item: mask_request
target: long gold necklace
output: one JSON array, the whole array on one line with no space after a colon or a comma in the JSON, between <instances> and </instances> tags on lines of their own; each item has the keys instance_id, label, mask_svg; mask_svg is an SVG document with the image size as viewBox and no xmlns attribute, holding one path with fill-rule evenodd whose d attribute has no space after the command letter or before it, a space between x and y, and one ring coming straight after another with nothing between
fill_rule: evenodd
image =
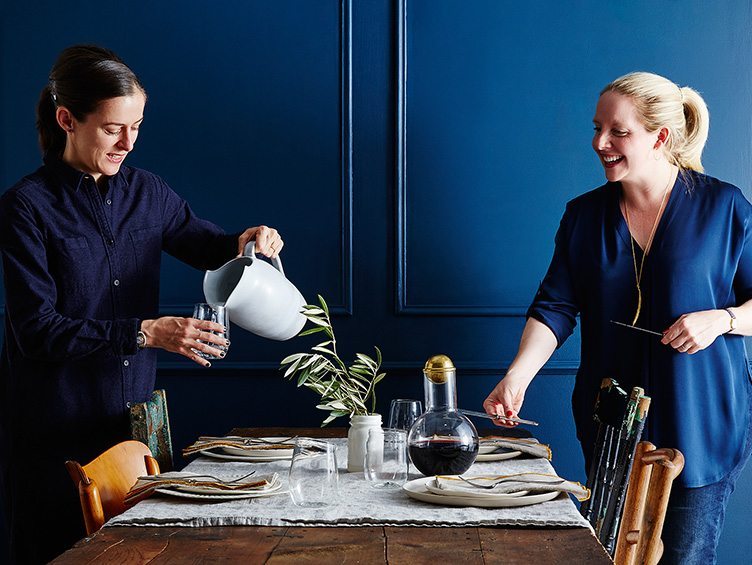
<instances>
[{"instance_id":1,"label":"long gold necklace","mask_svg":"<svg viewBox=\"0 0 752 565\"><path fill-rule=\"evenodd\" d=\"M630 236L631 249L635 274L638 297L637 307L635 315L631 325L635 326L640 314L642 302L641 285L641 281L645 260L650 250L657 227L673 178L673 172L672 172L663 194L661 204L655 218L646 246L641 259L639 269L638 269L634 244L634 238L632 235L629 211L626 198L623 199L627 223Z\"/></svg>"}]
</instances>

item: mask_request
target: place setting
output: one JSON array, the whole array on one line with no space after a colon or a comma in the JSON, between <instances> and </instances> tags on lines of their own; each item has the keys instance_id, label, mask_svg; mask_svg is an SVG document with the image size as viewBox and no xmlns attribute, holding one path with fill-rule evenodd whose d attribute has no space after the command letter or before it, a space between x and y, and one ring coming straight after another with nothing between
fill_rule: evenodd
<instances>
[{"instance_id":1,"label":"place setting","mask_svg":"<svg viewBox=\"0 0 752 565\"><path fill-rule=\"evenodd\" d=\"M553 500L563 493L573 494L579 501L586 500L590 495L589 490L578 482L569 481L554 474L542 473L518 473L509 475L439 475L431 477L423 477L410 481L403 486L404 492L412 498L425 502L453 506L470 506L486 508L497 508L527 506Z\"/></svg>"},{"instance_id":2,"label":"place setting","mask_svg":"<svg viewBox=\"0 0 752 565\"><path fill-rule=\"evenodd\" d=\"M523 455L536 458L544 458L550 461L552 457L552 453L549 446L541 443L535 438L531 437L526 438L497 436L493 435L479 438L479 447L476 462L485 462L500 461L517 458Z\"/></svg>"},{"instance_id":3,"label":"place setting","mask_svg":"<svg viewBox=\"0 0 752 565\"><path fill-rule=\"evenodd\" d=\"M234 436L215 437L211 436L200 436L196 442L183 449L183 456L196 455L196 454L215 459L240 462L268 462L292 460L295 437L273 437L253 438Z\"/></svg>"},{"instance_id":4,"label":"place setting","mask_svg":"<svg viewBox=\"0 0 752 565\"><path fill-rule=\"evenodd\" d=\"M244 475L223 479L213 475L179 471L139 477L126 495L124 500L127 505L137 502L153 494L158 494L175 497L207 501L226 501L264 497L288 493L282 490L282 482L277 473L261 475L256 475L255 471Z\"/></svg>"}]
</instances>

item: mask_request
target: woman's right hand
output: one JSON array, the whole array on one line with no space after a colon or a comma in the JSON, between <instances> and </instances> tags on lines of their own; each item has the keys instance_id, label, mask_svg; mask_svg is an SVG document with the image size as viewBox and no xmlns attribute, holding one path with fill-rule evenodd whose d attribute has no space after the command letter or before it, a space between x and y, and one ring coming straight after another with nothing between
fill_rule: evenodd
<instances>
[{"instance_id":1,"label":"woman's right hand","mask_svg":"<svg viewBox=\"0 0 752 565\"><path fill-rule=\"evenodd\" d=\"M202 342L208 342L225 347L229 347L229 340L213 332L225 333L225 329L222 325L211 321L188 318L167 316L152 320L144 320L141 324L141 330L146 336L146 347L155 347L164 349L171 352L180 354L203 366L210 367L211 363L197 354L194 350L203 352L218 358L223 358L227 352L210 346Z\"/></svg>"},{"instance_id":2,"label":"woman's right hand","mask_svg":"<svg viewBox=\"0 0 752 565\"><path fill-rule=\"evenodd\" d=\"M484 409L489 415L498 416L500 419L494 420L494 424L505 427L515 427L517 424L505 420L504 417L517 417L524 401L525 393L530 380L524 381L509 374L499 382L486 399L483 404Z\"/></svg>"}]
</instances>

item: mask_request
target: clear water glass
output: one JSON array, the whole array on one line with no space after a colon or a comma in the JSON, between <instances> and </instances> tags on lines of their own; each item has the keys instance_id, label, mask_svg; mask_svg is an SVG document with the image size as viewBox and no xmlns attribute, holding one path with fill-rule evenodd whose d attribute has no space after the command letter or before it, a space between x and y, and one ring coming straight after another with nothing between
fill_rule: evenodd
<instances>
[{"instance_id":1,"label":"clear water glass","mask_svg":"<svg viewBox=\"0 0 752 565\"><path fill-rule=\"evenodd\" d=\"M366 451L364 465L364 474L370 485L376 488L399 488L407 481L408 472L407 432L403 430L386 428L388 429L373 429L369 431L369 435L366 445Z\"/></svg>"},{"instance_id":2,"label":"clear water glass","mask_svg":"<svg viewBox=\"0 0 752 565\"><path fill-rule=\"evenodd\" d=\"M201 320L206 320L218 323L225 327L226 331L224 333L220 332L210 332L229 340L229 321L226 309L223 304L202 303L197 303L194 307L193 318ZM192 349L196 354L205 359L215 360L221 358L196 349ZM208 342L200 342L222 351L227 352L229 347Z\"/></svg>"},{"instance_id":3,"label":"clear water glass","mask_svg":"<svg viewBox=\"0 0 752 565\"><path fill-rule=\"evenodd\" d=\"M338 500L338 468L335 450L335 446L325 441L308 438L296 438L288 479L289 491L294 505L306 507L320 507L332 505L336 505Z\"/></svg>"},{"instance_id":4,"label":"clear water glass","mask_svg":"<svg viewBox=\"0 0 752 565\"><path fill-rule=\"evenodd\" d=\"M415 421L423 413L422 402L418 400L406 399L395 399L391 401L388 424L389 429L400 429L409 431Z\"/></svg>"}]
</instances>

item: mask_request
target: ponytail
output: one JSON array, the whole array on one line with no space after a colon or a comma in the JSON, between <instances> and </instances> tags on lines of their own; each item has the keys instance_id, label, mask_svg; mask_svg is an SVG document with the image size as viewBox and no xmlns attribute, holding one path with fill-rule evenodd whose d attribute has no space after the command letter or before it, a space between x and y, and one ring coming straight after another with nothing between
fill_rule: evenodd
<instances>
[{"instance_id":1,"label":"ponytail","mask_svg":"<svg viewBox=\"0 0 752 565\"><path fill-rule=\"evenodd\" d=\"M690 87L682 87L681 91L683 99L683 109L685 118L684 141L682 146L676 148L675 153L679 166L686 169L690 169L700 172L704 171L701 161L701 155L707 139L709 130L709 114L707 106L700 94Z\"/></svg>"},{"instance_id":2,"label":"ponytail","mask_svg":"<svg viewBox=\"0 0 752 565\"><path fill-rule=\"evenodd\" d=\"M66 140L66 134L57 122L56 113L56 107L50 86L46 85L41 91L36 111L36 127L38 131L38 135L39 143L43 153L54 155L61 155L65 148Z\"/></svg>"}]
</instances>

